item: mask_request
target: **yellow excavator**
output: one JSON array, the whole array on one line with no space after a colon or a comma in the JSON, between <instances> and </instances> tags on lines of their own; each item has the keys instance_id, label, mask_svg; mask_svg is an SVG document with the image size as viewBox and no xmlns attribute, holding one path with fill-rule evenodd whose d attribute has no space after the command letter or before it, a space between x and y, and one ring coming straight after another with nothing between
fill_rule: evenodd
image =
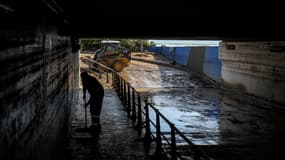
<instances>
[{"instance_id":1,"label":"yellow excavator","mask_svg":"<svg viewBox=\"0 0 285 160\"><path fill-rule=\"evenodd\" d=\"M120 41L116 41L104 40L105 41L101 41L101 48L95 51L94 56L94 60L103 64L109 67L114 69L115 71L119 72L123 70L123 68L128 66L131 60L131 55L129 50L124 47L123 48L120 44Z\"/></svg>"}]
</instances>

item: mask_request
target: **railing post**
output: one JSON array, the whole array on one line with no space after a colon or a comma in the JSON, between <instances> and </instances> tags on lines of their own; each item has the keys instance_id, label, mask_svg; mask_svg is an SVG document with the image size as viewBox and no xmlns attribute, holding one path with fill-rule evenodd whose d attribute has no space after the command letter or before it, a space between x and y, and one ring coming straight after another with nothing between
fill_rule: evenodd
<instances>
[{"instance_id":1,"label":"railing post","mask_svg":"<svg viewBox=\"0 0 285 160\"><path fill-rule=\"evenodd\" d=\"M136 120L136 110L135 95L135 90L132 86L132 114L131 117L134 124Z\"/></svg>"},{"instance_id":2,"label":"railing post","mask_svg":"<svg viewBox=\"0 0 285 160\"><path fill-rule=\"evenodd\" d=\"M162 147L161 134L160 119L160 114L158 110L156 109L155 108L156 116L156 150L155 152L156 156L161 156L162 154Z\"/></svg>"},{"instance_id":3,"label":"railing post","mask_svg":"<svg viewBox=\"0 0 285 160\"><path fill-rule=\"evenodd\" d=\"M127 102L127 87L125 79L124 81L123 79L124 91L122 92L124 92L123 96L124 94L123 99L123 104L124 108L126 108Z\"/></svg>"},{"instance_id":4,"label":"railing post","mask_svg":"<svg viewBox=\"0 0 285 160\"><path fill-rule=\"evenodd\" d=\"M115 87L115 89L117 93L117 88L116 77L115 73L112 71L112 85L114 89Z\"/></svg>"},{"instance_id":5,"label":"railing post","mask_svg":"<svg viewBox=\"0 0 285 160\"><path fill-rule=\"evenodd\" d=\"M138 109L138 113L137 111L138 117L137 115L138 119L137 122L136 127L139 132L141 132L142 128L142 113L141 102L141 98L140 93L137 93L137 99Z\"/></svg>"},{"instance_id":6,"label":"railing post","mask_svg":"<svg viewBox=\"0 0 285 160\"><path fill-rule=\"evenodd\" d=\"M171 160L177 160L176 147L176 136L175 131L176 133L174 124L171 123L170 125L171 129Z\"/></svg>"},{"instance_id":7,"label":"railing post","mask_svg":"<svg viewBox=\"0 0 285 160\"><path fill-rule=\"evenodd\" d=\"M115 81L115 74L112 70L112 85L114 88L116 84L115 83L116 79Z\"/></svg>"},{"instance_id":8,"label":"railing post","mask_svg":"<svg viewBox=\"0 0 285 160\"><path fill-rule=\"evenodd\" d=\"M130 117L131 107L131 96L130 85L131 84L127 83L127 87L128 85L127 90L128 88L127 93L127 113L128 117Z\"/></svg>"},{"instance_id":9,"label":"railing post","mask_svg":"<svg viewBox=\"0 0 285 160\"><path fill-rule=\"evenodd\" d=\"M103 78L102 77L102 74L100 69L99 71L99 79Z\"/></svg>"},{"instance_id":10,"label":"railing post","mask_svg":"<svg viewBox=\"0 0 285 160\"><path fill-rule=\"evenodd\" d=\"M114 72L112 70L111 73L112 85L110 85L114 88L115 88L115 84L114 81L115 83Z\"/></svg>"},{"instance_id":11,"label":"railing post","mask_svg":"<svg viewBox=\"0 0 285 160\"><path fill-rule=\"evenodd\" d=\"M124 83L122 78L120 76L121 88L121 97L120 97L123 105L124 101Z\"/></svg>"},{"instance_id":12,"label":"railing post","mask_svg":"<svg viewBox=\"0 0 285 160\"><path fill-rule=\"evenodd\" d=\"M118 93L120 100L122 95L121 94L121 86L122 88L121 83L121 79L117 74L117 79Z\"/></svg>"},{"instance_id":13,"label":"railing post","mask_svg":"<svg viewBox=\"0 0 285 160\"><path fill-rule=\"evenodd\" d=\"M144 138L145 142L150 143L151 139L150 123L149 112L148 100L146 99L144 100L145 104L145 126L146 124L145 130L145 134Z\"/></svg>"},{"instance_id":14,"label":"railing post","mask_svg":"<svg viewBox=\"0 0 285 160\"><path fill-rule=\"evenodd\" d=\"M109 83L109 71L106 71L106 83Z\"/></svg>"}]
</instances>

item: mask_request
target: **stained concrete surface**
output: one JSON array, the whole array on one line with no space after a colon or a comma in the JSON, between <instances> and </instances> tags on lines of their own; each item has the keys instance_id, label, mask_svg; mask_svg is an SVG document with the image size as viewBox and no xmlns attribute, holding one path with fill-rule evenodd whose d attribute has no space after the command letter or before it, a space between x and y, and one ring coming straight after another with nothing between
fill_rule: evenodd
<instances>
[{"instance_id":1,"label":"stained concrete surface","mask_svg":"<svg viewBox=\"0 0 285 160\"><path fill-rule=\"evenodd\" d=\"M239 89L256 96L281 104L285 105L285 92L284 94L285 86L285 52L284 48L285 44L283 41L263 41L259 42L221 42L219 49L219 56L222 62L221 74L224 84Z\"/></svg>"},{"instance_id":2,"label":"stained concrete surface","mask_svg":"<svg viewBox=\"0 0 285 160\"><path fill-rule=\"evenodd\" d=\"M11 160L39 160L61 159L61 154L65 145L65 138L68 133L71 121L70 116L73 103L73 99L77 96L75 91L77 88L79 65L78 56L78 52L74 52L72 44L74 40L68 32L63 33L59 31L65 21L53 13L49 8L42 4L42 1L29 1L30 3L22 1L0 1L1 16L0 35L0 101L0 159ZM2 9L2 3L11 3L11 10L17 11L10 14L3 14ZM29 9L20 7L29 6ZM14 9L14 5L19 6Z\"/></svg>"}]
</instances>

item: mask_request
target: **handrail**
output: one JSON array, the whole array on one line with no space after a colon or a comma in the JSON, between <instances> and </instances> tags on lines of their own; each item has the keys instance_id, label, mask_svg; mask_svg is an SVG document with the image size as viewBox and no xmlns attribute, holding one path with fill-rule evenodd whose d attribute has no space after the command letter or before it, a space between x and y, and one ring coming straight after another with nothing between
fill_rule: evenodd
<instances>
[{"instance_id":1,"label":"handrail","mask_svg":"<svg viewBox=\"0 0 285 160\"><path fill-rule=\"evenodd\" d=\"M81 59L83 62L87 62L89 66L89 68L93 68L92 65L93 67L95 63L97 65L95 66L100 66L100 67L104 69L102 70L101 70L97 67L95 68L100 71L99 74L100 79L101 77L101 72L106 72L106 83L109 83L109 74L107 74L111 72L112 74L112 82L114 86L114 84L116 71L109 67L105 65L100 63L88 58L85 58L81 57Z\"/></svg>"},{"instance_id":2,"label":"handrail","mask_svg":"<svg viewBox=\"0 0 285 160\"><path fill-rule=\"evenodd\" d=\"M81 60L85 60L91 62L91 63L95 63L97 65L101 66L101 67L110 71L114 72L116 71L111 68L103 64L91 59L87 58L81 58Z\"/></svg>"},{"instance_id":3,"label":"handrail","mask_svg":"<svg viewBox=\"0 0 285 160\"><path fill-rule=\"evenodd\" d=\"M157 116L156 115L156 125L157 131L159 126L160 128L160 121L157 120L159 119L163 119L169 126L171 130L170 132L171 138L171 146L173 147L172 150L176 150L176 146L173 145L177 143L172 141L176 141L176 137L179 136L188 144L190 150L192 151L189 151L194 153L194 159L203 159L208 160L209 158L201 151L180 131L176 128L174 124L169 121L163 114L159 112L159 110L154 107L151 103L147 102L149 104L145 105L151 108L155 111ZM167 136L165 136L167 132L160 132L159 130L160 136L165 137ZM176 155L172 155L171 159L176 159L175 156L179 156L176 152ZM154 124L154 122L150 120L151 121L150 124ZM159 144L161 144L161 142L157 142ZM160 140L161 141L161 138L157 138ZM158 116L160 116L160 118L159 118ZM159 131L155 132L158 133L158 132ZM157 136L159 136L158 134ZM173 152L172 154L174 154Z\"/></svg>"},{"instance_id":4,"label":"handrail","mask_svg":"<svg viewBox=\"0 0 285 160\"><path fill-rule=\"evenodd\" d=\"M146 143L150 143L153 139L152 137L155 137L156 143L156 150L155 154L159 156L163 154L172 160L182 159L182 155L176 151L178 147L176 141L178 136L184 141L185 141L188 147L183 149L189 154L185 155L192 158L195 160L209 160L208 156L197 148L197 146L192 143L183 133L176 128L174 124L170 121L156 108L150 103L149 103L147 99L144 99L145 106L143 111L141 104L141 95L130 83L125 80L113 69L93 60L89 59L83 59L90 62L94 63L99 66L106 70L108 76L108 72L112 72L112 84L122 102L122 104L127 112L128 117L131 118L135 127L140 134L143 128L145 128L145 132L144 139ZM165 121L168 125L170 129L170 132L162 132L160 126L161 120ZM150 113L149 109L154 110L156 116L154 122L150 117ZM167 147L162 143L164 139L170 146L170 152L169 152L163 148ZM151 130L151 124L157 130L152 133ZM170 134L170 139L167 139L167 133ZM106 76L107 80L109 78Z\"/></svg>"}]
</instances>

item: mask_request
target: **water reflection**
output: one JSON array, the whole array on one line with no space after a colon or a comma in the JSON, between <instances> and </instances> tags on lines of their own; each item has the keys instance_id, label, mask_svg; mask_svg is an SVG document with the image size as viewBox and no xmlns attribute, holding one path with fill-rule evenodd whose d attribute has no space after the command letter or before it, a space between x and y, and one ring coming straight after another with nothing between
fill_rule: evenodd
<instances>
[{"instance_id":1,"label":"water reflection","mask_svg":"<svg viewBox=\"0 0 285 160\"><path fill-rule=\"evenodd\" d=\"M165 93L157 95L152 96L152 101L155 105L155 107L173 123L174 123L177 128L186 135L192 140L194 144L205 145L214 145L219 143L219 129L218 125L219 115L219 109L217 104L219 97L214 98L212 97L212 101L202 98L194 97L193 94L188 94L184 92L179 91L174 93ZM162 121L161 126L163 132L170 132L170 127L169 129L168 124ZM155 119L155 114L151 112L151 118Z\"/></svg>"},{"instance_id":2,"label":"water reflection","mask_svg":"<svg viewBox=\"0 0 285 160\"><path fill-rule=\"evenodd\" d=\"M155 107L173 123L179 130L183 132L192 140L194 144L203 145L256 145L256 141L260 144L273 144L272 139L278 139L284 142L284 138L281 135L285 133L284 123L285 121L284 111L276 106L272 106L268 104L259 102L241 95L236 95L215 89L207 88L201 88L192 93L182 91L178 91L166 93L158 93L152 96L152 101ZM161 121L161 127L163 132L168 132L171 130L165 122ZM155 114L151 112L151 118L155 119Z\"/></svg>"}]
</instances>

